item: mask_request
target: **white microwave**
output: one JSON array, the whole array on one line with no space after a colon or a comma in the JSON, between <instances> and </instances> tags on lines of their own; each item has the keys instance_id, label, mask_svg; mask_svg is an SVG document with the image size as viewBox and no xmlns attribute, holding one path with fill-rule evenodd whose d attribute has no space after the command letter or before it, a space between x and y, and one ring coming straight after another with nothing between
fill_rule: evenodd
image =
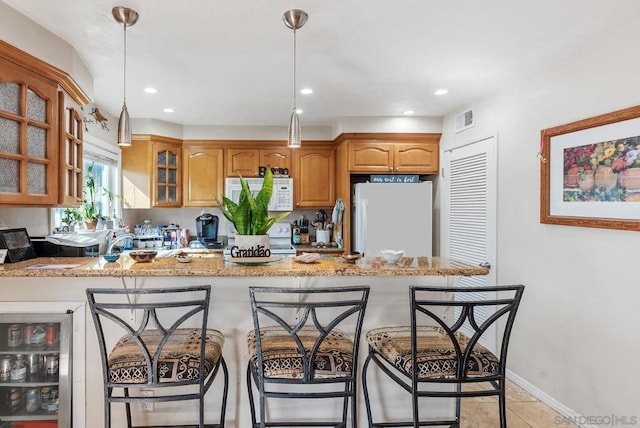
<instances>
[{"instance_id":1,"label":"white microwave","mask_svg":"<svg viewBox=\"0 0 640 428\"><path fill-rule=\"evenodd\" d=\"M269 203L269 211L293 211L293 178L273 178L273 187L272 196ZM240 178L226 178L225 187L225 196L238 204L241 189ZM262 188L263 178L246 178L247 183L254 197Z\"/></svg>"}]
</instances>

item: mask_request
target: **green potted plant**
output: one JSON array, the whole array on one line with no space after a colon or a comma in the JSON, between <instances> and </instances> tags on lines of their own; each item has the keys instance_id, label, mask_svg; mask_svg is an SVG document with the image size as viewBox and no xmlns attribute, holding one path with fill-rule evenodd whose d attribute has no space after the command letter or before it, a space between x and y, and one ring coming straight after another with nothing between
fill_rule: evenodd
<instances>
[{"instance_id":1,"label":"green potted plant","mask_svg":"<svg viewBox=\"0 0 640 428\"><path fill-rule=\"evenodd\" d=\"M62 211L61 220L62 224L66 225L69 232L73 231L75 226L81 222L82 218L81 214L78 209L72 208L67 208Z\"/></svg>"},{"instance_id":2,"label":"green potted plant","mask_svg":"<svg viewBox=\"0 0 640 428\"><path fill-rule=\"evenodd\" d=\"M277 222L287 216L290 212L279 213L273 217L269 218L268 205L273 191L273 175L270 168L266 168L264 179L261 189L254 198L246 181L240 176L242 189L237 204L223 195L222 200L218 199L218 204L223 214L234 226L236 230L235 247L237 247L236 257L262 257L270 255L267 231Z\"/></svg>"},{"instance_id":3,"label":"green potted plant","mask_svg":"<svg viewBox=\"0 0 640 428\"><path fill-rule=\"evenodd\" d=\"M96 202L96 187L93 175L93 168L94 164L92 163L88 168L83 191L84 197L84 201L80 208L80 213L83 219L87 230L95 230L98 222L101 216L101 214Z\"/></svg>"},{"instance_id":4,"label":"green potted plant","mask_svg":"<svg viewBox=\"0 0 640 428\"><path fill-rule=\"evenodd\" d=\"M108 214L102 217L105 222L105 227L108 229L113 229L117 225L116 218L116 208L114 204L114 199L122 200L121 196L114 193L108 189L103 187L103 195L107 197L108 201L108 206L106 210Z\"/></svg>"}]
</instances>

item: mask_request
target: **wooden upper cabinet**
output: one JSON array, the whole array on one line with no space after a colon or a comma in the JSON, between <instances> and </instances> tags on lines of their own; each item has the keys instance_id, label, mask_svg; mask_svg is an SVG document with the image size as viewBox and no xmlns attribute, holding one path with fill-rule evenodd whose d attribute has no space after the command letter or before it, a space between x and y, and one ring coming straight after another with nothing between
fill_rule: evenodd
<instances>
[{"instance_id":1,"label":"wooden upper cabinet","mask_svg":"<svg viewBox=\"0 0 640 428\"><path fill-rule=\"evenodd\" d=\"M182 203L182 157L180 141L169 138L144 135L134 135L131 147L122 147L122 194L125 208L180 207Z\"/></svg>"},{"instance_id":2,"label":"wooden upper cabinet","mask_svg":"<svg viewBox=\"0 0 640 428\"><path fill-rule=\"evenodd\" d=\"M58 138L57 83L0 57L0 132L2 136L0 140L0 204L41 205L53 205L58 203Z\"/></svg>"},{"instance_id":3,"label":"wooden upper cabinet","mask_svg":"<svg viewBox=\"0 0 640 428\"><path fill-rule=\"evenodd\" d=\"M437 142L381 142L377 140L362 140L349 143L349 171L359 173L402 173L433 174L438 172L439 164L439 146Z\"/></svg>"},{"instance_id":4,"label":"wooden upper cabinet","mask_svg":"<svg viewBox=\"0 0 640 428\"><path fill-rule=\"evenodd\" d=\"M72 207L80 206L83 199L83 130L84 126L80 105L69 96L62 91L58 91L59 141L59 199L58 201L61 206Z\"/></svg>"},{"instance_id":5,"label":"wooden upper cabinet","mask_svg":"<svg viewBox=\"0 0 640 428\"><path fill-rule=\"evenodd\" d=\"M293 171L294 185L294 200L296 208L313 207L332 207L335 203L335 151L333 147L331 148L303 149L303 148L292 150L294 165Z\"/></svg>"},{"instance_id":6,"label":"wooden upper cabinet","mask_svg":"<svg viewBox=\"0 0 640 428\"><path fill-rule=\"evenodd\" d=\"M349 171L356 172L375 172L386 173L393 172L394 150L394 145L391 143L383 143L375 141L368 141L363 141L350 143L349 150Z\"/></svg>"},{"instance_id":7,"label":"wooden upper cabinet","mask_svg":"<svg viewBox=\"0 0 640 428\"><path fill-rule=\"evenodd\" d=\"M224 150L219 148L212 148L190 147L185 146L182 148L183 160L183 206L192 207L210 207L217 206L217 198L221 198L224 192Z\"/></svg>"},{"instance_id":8,"label":"wooden upper cabinet","mask_svg":"<svg viewBox=\"0 0 640 428\"><path fill-rule=\"evenodd\" d=\"M439 169L439 144L435 143L395 143L394 160L394 172L401 173L414 173L437 174Z\"/></svg>"},{"instance_id":9,"label":"wooden upper cabinet","mask_svg":"<svg viewBox=\"0 0 640 428\"><path fill-rule=\"evenodd\" d=\"M257 148L228 148L226 151L226 176L233 177L241 176L244 177L257 177L259 174L259 167L264 166L277 167L291 169L291 154L288 148L259 149Z\"/></svg>"},{"instance_id":10,"label":"wooden upper cabinet","mask_svg":"<svg viewBox=\"0 0 640 428\"><path fill-rule=\"evenodd\" d=\"M239 176L246 177L254 177L258 176L258 171L260 163L260 156L259 149L244 149L230 148L226 150L226 175L230 177L235 177Z\"/></svg>"},{"instance_id":11,"label":"wooden upper cabinet","mask_svg":"<svg viewBox=\"0 0 640 428\"><path fill-rule=\"evenodd\" d=\"M259 166L285 168L291 171L291 153L290 149L284 148L278 148L274 149L259 149Z\"/></svg>"}]
</instances>

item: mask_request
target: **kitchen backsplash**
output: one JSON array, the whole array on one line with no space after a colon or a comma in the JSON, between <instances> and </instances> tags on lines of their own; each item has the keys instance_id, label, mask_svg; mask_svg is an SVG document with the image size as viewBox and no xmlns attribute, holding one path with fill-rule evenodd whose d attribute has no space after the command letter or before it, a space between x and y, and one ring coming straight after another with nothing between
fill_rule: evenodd
<instances>
[{"instance_id":1,"label":"kitchen backsplash","mask_svg":"<svg viewBox=\"0 0 640 428\"><path fill-rule=\"evenodd\" d=\"M191 235L195 235L196 217L205 212L210 213L219 217L219 235L228 235L234 232L233 226L224 217L218 208L211 208L207 209L197 208L158 208L154 209L124 209L124 223L132 227L136 224L142 224L145 219L150 219L153 225L167 225L173 222L177 224L182 228L188 228ZM315 208L310 210L295 210L282 221L291 223L295 220L299 220L303 214L307 219L312 220L315 218Z\"/></svg>"},{"instance_id":2,"label":"kitchen backsplash","mask_svg":"<svg viewBox=\"0 0 640 428\"><path fill-rule=\"evenodd\" d=\"M130 225L132 231L135 224L142 224L145 219L150 219L153 225L167 225L173 222L177 224L182 228L188 228L191 235L195 235L195 218L205 211L218 216L220 220L219 235L227 235L233 232L233 227L224 217L219 209L215 208L206 209L198 208L158 208L154 209L124 209L123 224ZM28 232L32 236L41 236L51 233L51 209L47 208L0 208L0 224L4 224L9 228L26 227ZM311 221L315 218L316 209L295 210L282 221L291 223L295 220L299 220L303 215Z\"/></svg>"},{"instance_id":3,"label":"kitchen backsplash","mask_svg":"<svg viewBox=\"0 0 640 428\"><path fill-rule=\"evenodd\" d=\"M42 236L48 234L50 231L50 216L51 210L48 208L0 208L0 224L4 224L9 228L15 228L26 227L30 236Z\"/></svg>"}]
</instances>

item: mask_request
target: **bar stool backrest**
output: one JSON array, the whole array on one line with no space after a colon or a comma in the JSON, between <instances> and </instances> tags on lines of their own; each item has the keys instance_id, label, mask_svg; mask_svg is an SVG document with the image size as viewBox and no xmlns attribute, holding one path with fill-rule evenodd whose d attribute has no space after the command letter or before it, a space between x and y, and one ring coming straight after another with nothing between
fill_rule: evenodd
<instances>
[{"instance_id":1,"label":"bar stool backrest","mask_svg":"<svg viewBox=\"0 0 640 428\"><path fill-rule=\"evenodd\" d=\"M480 377L485 381L495 380L505 376L506 358L509 341L516 314L524 289L522 284L512 286L480 287L410 287L411 313L411 367L417 368L413 375L414 386L419 382L445 382L456 383L465 382ZM434 336L438 336L443 341L442 348L452 350L455 354L455 365L447 376L438 378L426 375L416 375L419 370L430 370L426 365L421 365L418 359L416 350L421 348L419 340L425 340L425 332L427 328L433 329ZM488 354L489 350L482 345L481 341L487 338L487 333L500 319L504 319L502 334L498 336L494 363L499 366L492 369L490 373L471 373L470 369L475 365L469 362L479 354ZM478 293L488 293L491 298L478 300ZM483 321L479 311L488 314Z\"/></svg>"},{"instance_id":2,"label":"bar stool backrest","mask_svg":"<svg viewBox=\"0 0 640 428\"><path fill-rule=\"evenodd\" d=\"M350 367L350 376L342 376L335 380L342 382L356 377L359 344L363 319L369 292L369 286L352 286L354 287L305 289L295 288L261 287L250 287L250 292L257 352L257 367L264 367L263 336L265 328L276 329L283 335L289 337L295 344L301 360L301 377L277 377L265 378L263 370L257 370L258 382L289 383L316 383L331 382L331 376L317 375L316 358L321 349L329 347L337 331L350 333L348 339L352 341L352 347L347 351L353 354L353 367ZM314 336L311 345L308 336Z\"/></svg>"},{"instance_id":3,"label":"bar stool backrest","mask_svg":"<svg viewBox=\"0 0 640 428\"><path fill-rule=\"evenodd\" d=\"M107 338L119 338L125 332L129 339L137 345L146 362L147 385L158 385L162 380L162 386L171 386L172 383L181 385L203 383L202 373L204 373L206 332L211 289L209 285L150 289L87 289L87 295L91 311L98 334L104 379L108 380L108 350L113 348L114 343L106 343ZM160 378L159 361L164 348L172 334L179 328L190 328L200 330L199 346L197 350L200 354L198 371L199 375L173 382ZM161 336L155 352L151 352L144 339L150 332Z\"/></svg>"}]
</instances>

